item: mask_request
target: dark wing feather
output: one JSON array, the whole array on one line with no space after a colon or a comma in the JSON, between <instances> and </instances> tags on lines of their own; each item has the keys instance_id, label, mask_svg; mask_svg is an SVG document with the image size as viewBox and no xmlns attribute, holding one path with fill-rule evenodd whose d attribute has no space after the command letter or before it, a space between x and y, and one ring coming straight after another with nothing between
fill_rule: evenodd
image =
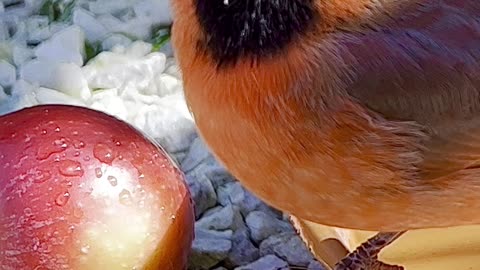
<instances>
[{"instance_id":1,"label":"dark wing feather","mask_svg":"<svg viewBox=\"0 0 480 270\"><path fill-rule=\"evenodd\" d=\"M401 15L389 14L392 19L376 31L347 34L340 34L336 42L343 51L341 55L350 72L348 80L347 92L365 106L393 121L413 120L425 126L430 136L421 166L424 176L430 178L441 176L459 170L480 165L480 0L455 0L435 1L427 1L430 6L422 6L422 12L408 12Z\"/></svg>"}]
</instances>

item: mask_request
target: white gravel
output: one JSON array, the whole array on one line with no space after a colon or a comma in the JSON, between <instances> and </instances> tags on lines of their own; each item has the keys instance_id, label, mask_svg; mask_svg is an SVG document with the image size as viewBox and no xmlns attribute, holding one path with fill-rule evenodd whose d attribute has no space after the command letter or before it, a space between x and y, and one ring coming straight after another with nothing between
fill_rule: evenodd
<instances>
[{"instance_id":1,"label":"white gravel","mask_svg":"<svg viewBox=\"0 0 480 270\"><path fill-rule=\"evenodd\" d=\"M321 269L295 233L286 216L265 204L249 192L216 162L195 131L195 125L184 101L180 73L168 45L160 51L152 51L151 36L153 26L171 24L171 18L167 0L76 0L70 7L67 0L52 0L63 4L66 11L56 22L44 15L38 15L43 0L0 0L0 115L38 104L74 104L102 111L115 116L131 124L159 142L172 154L186 174L196 207L196 235L189 269L288 269L293 266L300 267L294 269ZM100 53L86 63L88 49L101 48Z\"/></svg>"}]
</instances>

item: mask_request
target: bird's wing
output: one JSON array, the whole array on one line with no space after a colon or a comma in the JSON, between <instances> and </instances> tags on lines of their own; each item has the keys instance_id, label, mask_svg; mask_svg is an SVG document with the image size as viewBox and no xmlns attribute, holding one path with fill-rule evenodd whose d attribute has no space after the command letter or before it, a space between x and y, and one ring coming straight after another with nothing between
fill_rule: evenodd
<instances>
[{"instance_id":1,"label":"bird's wing","mask_svg":"<svg viewBox=\"0 0 480 270\"><path fill-rule=\"evenodd\" d=\"M338 46L344 50L340 55L350 73L345 80L349 82L345 90L356 100L370 109L384 115L386 119L394 121L413 120L425 126L429 132L431 137L426 146L421 170L429 177L436 177L470 167L480 166L480 0L446 0L444 1L429 1L437 3L414 16L410 14L403 15L397 24L363 33L339 34L336 40Z\"/></svg>"}]
</instances>

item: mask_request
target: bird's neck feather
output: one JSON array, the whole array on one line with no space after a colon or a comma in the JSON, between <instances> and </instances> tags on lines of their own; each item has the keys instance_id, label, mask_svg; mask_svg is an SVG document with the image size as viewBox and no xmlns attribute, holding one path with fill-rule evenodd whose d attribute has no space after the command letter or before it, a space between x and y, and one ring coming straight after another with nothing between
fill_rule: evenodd
<instances>
[{"instance_id":1,"label":"bird's neck feather","mask_svg":"<svg viewBox=\"0 0 480 270\"><path fill-rule=\"evenodd\" d=\"M199 32L194 45L199 52L207 54L220 66L234 65L240 59L247 59L261 61L266 58L277 57L285 48L298 41L304 36L314 32L318 33L322 32L329 33L333 32L340 28L355 28L365 23L375 10L386 10L379 1L367 0L290 0L286 1L278 0L228 0L228 4L224 4L224 0L176 0L178 6L183 5L190 10L191 15L188 19L194 21L198 25ZM180 16L185 16L183 12Z\"/></svg>"},{"instance_id":2,"label":"bird's neck feather","mask_svg":"<svg viewBox=\"0 0 480 270\"><path fill-rule=\"evenodd\" d=\"M313 0L316 17L312 29L303 31L282 46L281 50L269 54L238 57L224 65L219 65L223 60L213 53L209 47L215 44L205 44L207 30L200 22L196 6L201 0L175 0L173 4L174 15L173 42L180 67L184 75L185 93L188 100L197 100L206 104L211 103L217 105L231 106L235 105L254 109L253 103L258 105L268 97L274 97L278 100L281 95L292 97L291 90L295 89L294 84L306 79L314 74L321 74L325 82L332 78L333 72L323 58L322 53L329 51L329 35L338 24L354 24L360 22L359 18L365 17L367 6L372 0ZM316 78L316 84L322 84L322 79ZM257 0L261 2L275 2L272 0ZM232 4L235 0L229 0ZM247 0L236 0L248 2ZM298 0L288 0L294 2Z\"/></svg>"}]
</instances>

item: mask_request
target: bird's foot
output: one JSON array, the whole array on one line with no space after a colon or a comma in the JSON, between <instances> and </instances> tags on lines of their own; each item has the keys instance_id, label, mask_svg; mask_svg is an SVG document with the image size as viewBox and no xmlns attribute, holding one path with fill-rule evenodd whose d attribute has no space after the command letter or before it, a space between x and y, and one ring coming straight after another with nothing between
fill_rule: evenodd
<instances>
[{"instance_id":1,"label":"bird's foot","mask_svg":"<svg viewBox=\"0 0 480 270\"><path fill-rule=\"evenodd\" d=\"M382 232L377 234L368 240L356 249L335 265L334 270L401 270L405 269L401 266L391 265L382 262L378 260L378 255L383 248L387 246L401 236L405 232L383 233Z\"/></svg>"}]
</instances>

